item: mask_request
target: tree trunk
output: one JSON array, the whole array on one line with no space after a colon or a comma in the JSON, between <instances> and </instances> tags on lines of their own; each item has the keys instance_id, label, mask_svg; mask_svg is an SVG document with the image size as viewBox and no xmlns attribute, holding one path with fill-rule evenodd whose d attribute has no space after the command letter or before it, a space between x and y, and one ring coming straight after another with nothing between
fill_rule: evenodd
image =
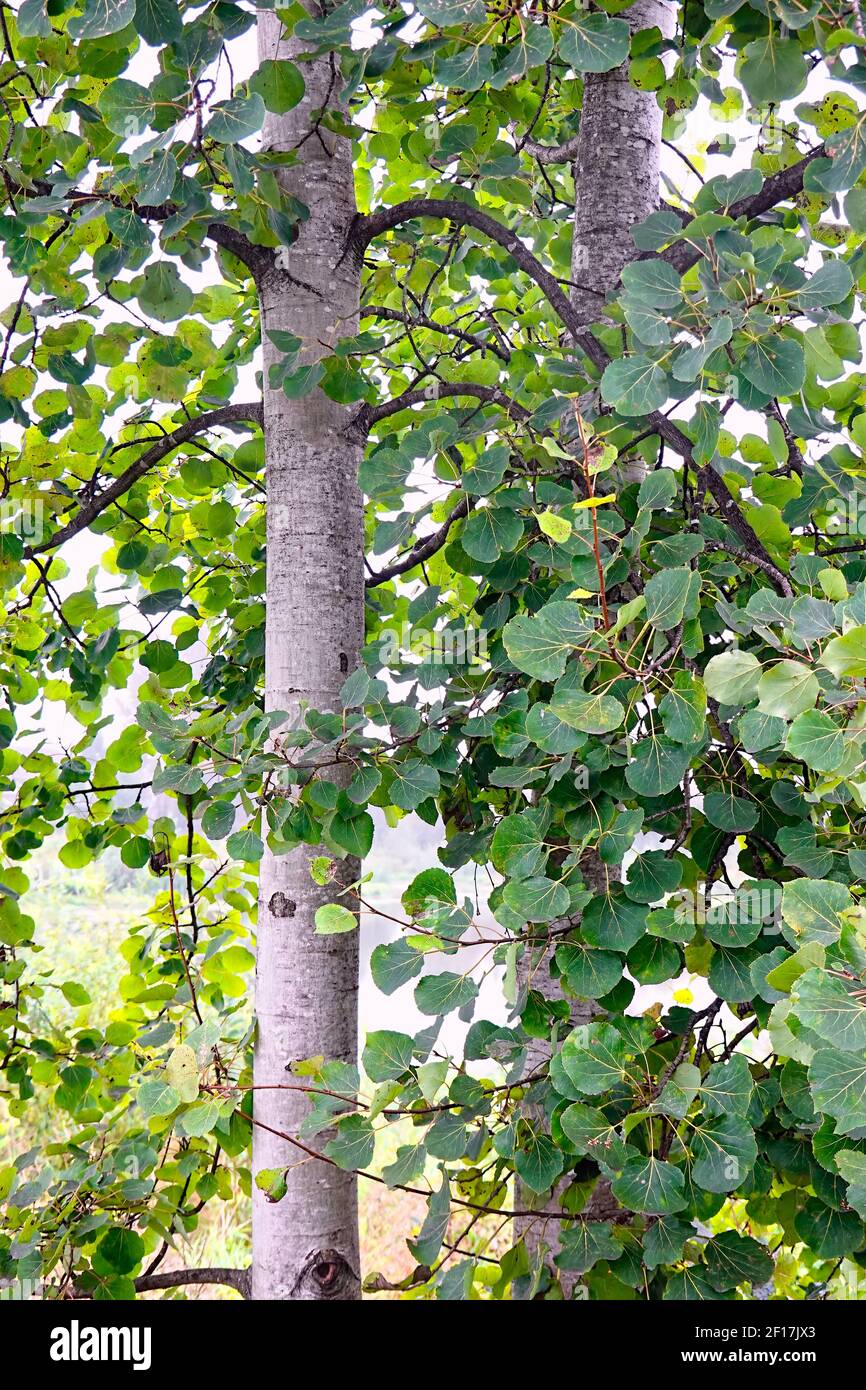
<instances>
[{"instance_id":1,"label":"tree trunk","mask_svg":"<svg viewBox=\"0 0 866 1390\"><path fill-rule=\"evenodd\" d=\"M603 303L618 281L624 267L638 255L629 231L658 207L662 117L655 91L638 91L628 80L628 62L607 73L585 75L578 138L578 151L574 168L575 204L573 227L571 299L586 324L603 317ZM633 33L656 26L665 37L673 33L675 10L672 0L637 0L621 17L628 20Z\"/></svg>"},{"instance_id":2,"label":"tree trunk","mask_svg":"<svg viewBox=\"0 0 866 1390\"><path fill-rule=\"evenodd\" d=\"M268 115L264 129L265 149L297 152L296 162L279 173L281 186L310 210L297 239L259 279L264 367L264 424L268 491L267 527L266 708L288 711L291 724L303 722L303 708L339 710L338 690L356 665L363 640L363 511L357 480L360 449L346 437L348 412L317 389L295 401L269 385L269 366L281 357L267 335L278 328L303 339L305 363L327 356L336 340L357 333L360 274L349 258L334 269L355 212L351 140L314 127L314 112L336 107L341 78L329 55L302 65L307 90L303 101L286 115ZM289 1063L313 1056L357 1062L358 933L315 936L315 911L360 874L358 860L340 860L334 883L322 889L310 877L309 860L318 851L305 846L280 857L264 851L259 896L254 1082L260 1088L286 1083ZM295 1135L308 1105L301 1092L257 1089L254 1094L253 1172L292 1164L285 1198L273 1205L254 1187L252 1298L288 1300L348 1300L360 1297L356 1179L331 1166L312 1161L261 1126ZM291 58L305 46L297 40L280 41L281 22L272 10L258 15L259 59Z\"/></svg>"},{"instance_id":3,"label":"tree trunk","mask_svg":"<svg viewBox=\"0 0 866 1390\"><path fill-rule=\"evenodd\" d=\"M604 318L604 302L617 285L623 269L638 253L629 231L658 207L662 114L654 92L640 92L629 83L627 62L611 72L585 75L574 176L575 186L571 298L585 325ZM672 34L675 10L671 0L638 0L624 15L634 33L656 25L664 36ZM543 1243L553 1259L559 1246L554 1223L519 1217L515 1222L515 1234L525 1242L533 1264ZM540 962L526 952L519 965L521 983L529 984L549 999L563 998L558 980L549 975L549 951ZM604 893L619 874L617 869L603 865L595 853L589 853L583 866L584 881L593 892ZM550 1046L541 1040L532 1040L527 1054L527 1075L535 1071L550 1058ZM606 1216L615 1205L606 1183L599 1183L589 1203L598 1216ZM574 1026L589 1022L598 1010L593 1001L578 1001L571 1011ZM559 1278L564 1296L571 1299L581 1276L562 1271ZM533 1195L522 1191L517 1205L533 1205ZM542 1121L544 1116L534 1107L527 1108L527 1118ZM621 483L635 481L634 476L622 470ZM516 1292L528 1296L528 1283Z\"/></svg>"}]
</instances>

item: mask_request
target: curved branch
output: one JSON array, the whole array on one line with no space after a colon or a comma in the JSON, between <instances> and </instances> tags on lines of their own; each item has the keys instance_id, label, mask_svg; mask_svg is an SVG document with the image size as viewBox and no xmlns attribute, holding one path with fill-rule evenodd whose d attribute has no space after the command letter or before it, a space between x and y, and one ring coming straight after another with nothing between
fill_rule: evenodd
<instances>
[{"instance_id":1,"label":"curved branch","mask_svg":"<svg viewBox=\"0 0 866 1390\"><path fill-rule=\"evenodd\" d=\"M350 232L345 254L352 252L360 261L367 246L376 236L414 218L423 217L442 219L473 227L507 250L519 267L538 285L574 340L599 372L603 372L611 360L605 349L583 325L581 317L553 275L545 268L512 231L478 208L454 199L419 199L410 200L356 219ZM724 518L744 543L749 553L758 555L775 570L768 553L738 507L722 478L709 466L697 469L699 485L711 492ZM822 146L796 165L767 180L759 193L732 206L736 215L754 216L801 187L806 165L824 151ZM647 423L693 468L692 442L675 424L659 411L647 413ZM368 413L371 421L394 411L378 407ZM408 392L402 399L415 394L415 400L428 398L423 394ZM702 254L695 250L691 265Z\"/></svg>"},{"instance_id":2,"label":"curved branch","mask_svg":"<svg viewBox=\"0 0 866 1390\"><path fill-rule=\"evenodd\" d=\"M603 348L585 328L580 315L571 303L555 276L548 271L513 231L477 207L453 198L417 198L400 203L357 218L350 231L347 248L360 261L367 246L377 236L415 218L425 217L449 221L458 226L471 226L504 248L518 265L540 288L577 344L600 372L610 361Z\"/></svg>"},{"instance_id":3,"label":"curved branch","mask_svg":"<svg viewBox=\"0 0 866 1390\"><path fill-rule=\"evenodd\" d=\"M532 413L498 388L467 382L450 383L435 379L428 388L422 387L407 390L397 397L377 405L363 406L352 422L351 429L363 435L367 434L374 424L415 405L446 397L466 396L499 406L520 421L526 421Z\"/></svg>"},{"instance_id":4,"label":"curved branch","mask_svg":"<svg viewBox=\"0 0 866 1390\"><path fill-rule=\"evenodd\" d=\"M216 1268L205 1268L183 1269L156 1274L139 1276L134 1282L137 1293L177 1287L193 1284L216 1284L227 1285L236 1289L245 1300L251 1297L251 1274L249 1269Z\"/></svg>"},{"instance_id":5,"label":"curved branch","mask_svg":"<svg viewBox=\"0 0 866 1390\"><path fill-rule=\"evenodd\" d=\"M186 422L170 433L156 441L117 478L94 498L79 508L73 519L47 539L27 548L24 558L32 558L35 554L55 548L85 529L109 506L126 493L136 481L174 450L198 434L220 425L242 421L262 427L263 413L261 402L229 405L212 410ZM130 441L130 448L138 441Z\"/></svg>"},{"instance_id":6,"label":"curved branch","mask_svg":"<svg viewBox=\"0 0 866 1390\"><path fill-rule=\"evenodd\" d=\"M457 520L466 517L474 504L466 495L456 504L440 527L429 536L424 538L403 555L398 557L391 565L367 578L365 582L367 588L375 587L414 568L439 551L447 542L451 527Z\"/></svg>"}]
</instances>

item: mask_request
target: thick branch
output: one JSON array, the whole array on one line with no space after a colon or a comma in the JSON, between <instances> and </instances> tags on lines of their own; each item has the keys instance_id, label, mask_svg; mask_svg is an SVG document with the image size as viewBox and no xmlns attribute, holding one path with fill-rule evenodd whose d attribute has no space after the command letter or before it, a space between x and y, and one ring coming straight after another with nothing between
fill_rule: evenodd
<instances>
[{"instance_id":1,"label":"thick branch","mask_svg":"<svg viewBox=\"0 0 866 1390\"><path fill-rule=\"evenodd\" d=\"M735 219L744 217L748 220L758 217L780 203L794 198L802 191L804 177L807 167L816 159L826 156L825 146L821 145L808 153L803 159L765 179L762 188L755 194L736 201L728 210L728 215ZM649 252L642 255L637 259L648 259L657 258L665 260L682 274L699 260L704 253L693 244L681 239L661 253ZM683 229L682 238L688 237L689 223Z\"/></svg>"},{"instance_id":2,"label":"thick branch","mask_svg":"<svg viewBox=\"0 0 866 1390\"><path fill-rule=\"evenodd\" d=\"M708 464L697 470L698 486L712 495L718 506L723 519L743 542L743 552L738 558L750 561L766 572L781 595L791 598L793 591L787 579L773 562L762 543L747 520L743 515L721 476Z\"/></svg>"},{"instance_id":3,"label":"thick branch","mask_svg":"<svg viewBox=\"0 0 866 1390\"><path fill-rule=\"evenodd\" d=\"M274 257L273 249L253 244L243 233L225 223L213 222L207 226L207 235L214 243L231 252L256 275L271 265ZM63 193L72 210L96 202L108 202L114 206L132 212L144 221L165 222L179 210L176 205L169 202L159 205L143 205L103 190L87 190L74 188ZM54 185L46 180L34 180L29 187L18 185L13 190L25 196L35 193L39 196L54 196Z\"/></svg>"},{"instance_id":4,"label":"thick branch","mask_svg":"<svg viewBox=\"0 0 866 1390\"><path fill-rule=\"evenodd\" d=\"M250 1271L245 1269L221 1268L205 1268L183 1269L150 1275L143 1275L135 1280L136 1293L177 1287L193 1284L221 1284L233 1287L247 1300L250 1296Z\"/></svg>"},{"instance_id":5,"label":"thick branch","mask_svg":"<svg viewBox=\"0 0 866 1390\"><path fill-rule=\"evenodd\" d=\"M578 345L598 370L602 371L609 360L603 348L583 326L581 319L557 280L538 260L514 232L480 209L456 199L419 198L410 200L357 219L351 230L347 249L360 259L369 243L377 236L415 218L426 217L449 221L459 226L471 226L504 248L524 272L538 285Z\"/></svg>"},{"instance_id":6,"label":"thick branch","mask_svg":"<svg viewBox=\"0 0 866 1390\"><path fill-rule=\"evenodd\" d=\"M89 526L104 510L125 494L134 483L170 453L197 435L220 425L239 422L262 425L263 415L261 402L226 405L189 420L170 433L158 439L117 478L90 501L83 505L69 522L50 537L28 548L25 552L27 559L42 551L54 549Z\"/></svg>"},{"instance_id":7,"label":"thick branch","mask_svg":"<svg viewBox=\"0 0 866 1390\"><path fill-rule=\"evenodd\" d=\"M456 521L468 515L473 504L467 495L459 501L451 511L443 524L429 536L421 540L407 552L395 560L391 565L367 578L366 584L368 588L377 586L416 567L436 553L447 543L451 527Z\"/></svg>"},{"instance_id":8,"label":"thick branch","mask_svg":"<svg viewBox=\"0 0 866 1390\"><path fill-rule=\"evenodd\" d=\"M580 135L574 135L560 145L546 145L530 139L524 141L521 149L543 165L572 163L576 160L580 142Z\"/></svg>"},{"instance_id":9,"label":"thick branch","mask_svg":"<svg viewBox=\"0 0 866 1390\"><path fill-rule=\"evenodd\" d=\"M603 372L610 359L604 348L582 324L581 318L555 278L536 258L512 231L479 209L454 199L413 199L357 219L351 231L346 250L361 258L367 245L377 236L409 220L420 217L438 218L473 227L507 250L518 265L540 288L573 338L599 372ZM708 465L698 470L698 484L713 495L725 520L740 538L748 552L772 567L772 560L747 520L743 517L722 478ZM736 214L753 216L785 197L802 182L803 171L810 158L818 157L815 150L805 161L766 181L760 193L733 206ZM689 465L694 466L691 440L660 411L652 411L646 417L648 423ZM365 417L370 423L394 411L395 401L384 407L366 408L358 418ZM400 399L407 404L429 397L423 392L408 392ZM441 394L457 394L457 389Z\"/></svg>"}]
</instances>

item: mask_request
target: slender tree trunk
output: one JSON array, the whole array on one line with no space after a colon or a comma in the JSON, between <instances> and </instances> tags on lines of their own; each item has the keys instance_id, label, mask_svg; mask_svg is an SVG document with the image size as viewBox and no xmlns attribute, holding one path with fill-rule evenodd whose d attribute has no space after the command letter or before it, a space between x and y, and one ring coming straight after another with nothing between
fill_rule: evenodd
<instances>
[{"instance_id":1,"label":"slender tree trunk","mask_svg":"<svg viewBox=\"0 0 866 1390\"><path fill-rule=\"evenodd\" d=\"M585 75L577 157L574 168L575 202L573 230L571 298L586 325L604 318L604 303L617 284L623 269L638 253L629 231L658 207L662 114L654 92L640 92L629 83L628 63L608 73ZM637 0L624 15L634 33L656 25L664 36L672 34L675 8L670 0ZM520 980L550 999L563 998L558 980L549 975L549 951L541 961L526 952L520 964ZM515 1235L523 1238L534 1262L543 1242L553 1258L559 1248L555 1224L520 1217L515 1223ZM618 870L604 865L592 851L582 866L587 888L602 894L619 875ZM606 1183L599 1182L588 1204L598 1218L609 1215L616 1207ZM527 1054L527 1073L533 1073L549 1059L550 1049L542 1040L532 1040ZM580 1001L571 1009L574 1026L589 1022L598 1011L593 1001ZM563 1271L559 1279L565 1296L571 1299L580 1277ZM527 1119L544 1120L537 1107L527 1108ZM532 1195L523 1191L519 1205L532 1205ZM622 482L635 481L624 469ZM517 1293L529 1294L528 1284Z\"/></svg>"},{"instance_id":2,"label":"slender tree trunk","mask_svg":"<svg viewBox=\"0 0 866 1390\"><path fill-rule=\"evenodd\" d=\"M575 208L573 226L571 299L587 324L603 316L603 303L618 281L624 267L638 255L629 230L658 207L662 117L655 92L638 91L628 80L628 62L607 73L585 75L574 177L575 185ZM621 17L628 20L633 33L657 26L664 37L672 35L675 11L672 0L637 0Z\"/></svg>"},{"instance_id":3,"label":"slender tree trunk","mask_svg":"<svg viewBox=\"0 0 866 1390\"><path fill-rule=\"evenodd\" d=\"M266 702L268 709L289 711L291 724L302 722L304 705L321 710L339 709L339 688L356 665L363 640L363 512L357 477L360 450L346 438L347 410L316 390L295 401L269 386L268 369L280 356L267 334L277 328L301 337L307 362L326 356L337 339L356 333L360 274L349 258L334 269L355 211L351 141L313 126L314 112L336 107L342 79L328 56L302 65L307 95L290 113L266 118L264 148L296 152L296 162L279 173L281 185L310 210L296 241L259 280L264 366L264 419L268 493L267 534ZM286 1082L290 1062L316 1056L357 1062L358 933L315 936L314 912L359 875L357 860L341 860L335 884L318 888L310 877L309 860L317 851L305 846L281 857L264 852L259 898L254 1080L258 1088ZM269 1129L295 1135L308 1104L302 1094L286 1090L255 1090L253 1171L292 1164L286 1197L274 1205L254 1188L252 1298L306 1301L360 1297L356 1180L333 1167L310 1161ZM280 41L281 22L272 10L258 14L259 59L291 58L305 46L296 40Z\"/></svg>"}]
</instances>

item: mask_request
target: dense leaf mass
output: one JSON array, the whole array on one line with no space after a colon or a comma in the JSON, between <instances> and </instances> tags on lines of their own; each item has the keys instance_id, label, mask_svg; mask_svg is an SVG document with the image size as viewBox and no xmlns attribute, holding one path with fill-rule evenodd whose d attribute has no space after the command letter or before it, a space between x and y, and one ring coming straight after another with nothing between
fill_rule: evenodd
<instances>
[{"instance_id":1,"label":"dense leaf mass","mask_svg":"<svg viewBox=\"0 0 866 1390\"><path fill-rule=\"evenodd\" d=\"M672 38L628 31L627 0L500 7L482 0L419 0L413 17L388 0L352 47L364 0L311 17L296 3L280 13L311 54L331 52L350 118L324 112L320 131L352 140L361 217L343 254L364 259L362 332L309 351L287 330L274 383L292 399L317 391L346 406L347 429L367 437L368 627L363 666L347 673L342 714L311 712L293 733L262 708L265 512L256 286L308 213L275 176L294 154L258 152L262 120L301 101L305 64L267 62L237 81L227 60L255 22L251 6L145 0L28 1L0 12L0 240L15 290L3 311L0 577L4 593L0 911L0 1095L13 1120L47 1093L63 1119L48 1144L0 1170L0 1274L122 1299L173 1229L193 1230L202 1204L257 1183L279 1201L286 1175L248 1172L250 992L257 867L264 847L320 846L312 872L327 884L333 859L368 853L376 827L413 814L444 827L439 860L405 888L403 920L372 956L373 979L384 994L410 990L428 1024L415 1036L382 1030L367 1037L360 1071L322 1057L295 1061L293 1083L310 1088L310 1117L294 1142L347 1170L370 1168L381 1129L404 1127L384 1183L431 1194L410 1283L445 1298L555 1291L568 1270L597 1298L726 1298L772 1280L776 1297L802 1297L866 1248L866 933L861 878L866 862L866 565L861 528L866 406L857 298L866 281L866 56L851 7L832 0L690 0ZM569 311L571 169L531 153L575 135L584 76L628 62L632 83L657 94L668 139L686 149L690 113L708 108L731 166L633 228L634 258L599 322L587 328ZM153 910L129 926L119 998L108 1022L92 1022L81 986L52 977L27 908L28 858L52 837L70 874L111 850L154 887ZM452 1209L467 1219L517 1207L562 1231L554 1262L521 1241L497 1264L443 1246ZM375 882L320 910L320 933L356 930L358 897L376 909ZM480 977L501 967L508 1023L477 1016ZM724 122L761 107L745 167ZM461 1056L437 1043L441 1020L454 1010L468 1027ZM489 913L465 893L466 865L489 871ZM112 722L113 692L138 689L136 723ZM75 732L55 757L58 709ZM552 1058L528 1069L527 1052L547 1041Z\"/></svg>"}]
</instances>

